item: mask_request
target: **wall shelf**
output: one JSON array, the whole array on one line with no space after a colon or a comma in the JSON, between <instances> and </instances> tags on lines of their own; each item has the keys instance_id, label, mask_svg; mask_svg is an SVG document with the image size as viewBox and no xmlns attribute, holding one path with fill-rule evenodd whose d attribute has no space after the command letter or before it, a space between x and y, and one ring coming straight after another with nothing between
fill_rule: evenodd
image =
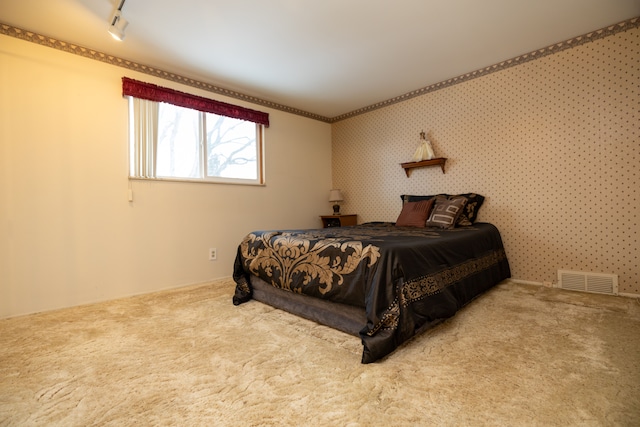
<instances>
[{"instance_id":1,"label":"wall shelf","mask_svg":"<svg viewBox=\"0 0 640 427\"><path fill-rule=\"evenodd\" d=\"M445 165L447 158L433 158L435 159L421 161L417 162L411 162L401 163L402 168L405 169L405 172L408 178L412 170L416 168L435 166L439 165L441 168L443 173L445 173Z\"/></svg>"}]
</instances>

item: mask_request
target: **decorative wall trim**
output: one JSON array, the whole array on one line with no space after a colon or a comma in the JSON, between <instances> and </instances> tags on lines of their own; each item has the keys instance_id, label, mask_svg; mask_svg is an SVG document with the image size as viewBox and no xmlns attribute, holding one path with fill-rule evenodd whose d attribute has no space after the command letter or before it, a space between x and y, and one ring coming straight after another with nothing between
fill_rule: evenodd
<instances>
[{"instance_id":1,"label":"decorative wall trim","mask_svg":"<svg viewBox=\"0 0 640 427\"><path fill-rule=\"evenodd\" d=\"M559 52L640 26L640 16L631 19L524 54L508 60L409 92L399 96L331 118L326 117L237 92L156 68L103 53L95 50L52 38L6 24L0 22L0 33L9 36L96 60L117 66L151 75L236 99L328 123L334 123L416 97L461 83Z\"/></svg>"},{"instance_id":2,"label":"decorative wall trim","mask_svg":"<svg viewBox=\"0 0 640 427\"><path fill-rule=\"evenodd\" d=\"M640 27L640 17L636 17L631 19L561 42L546 47L484 68L415 90L391 99L384 101L341 115L331 118L329 122L334 123L343 120L410 99L419 96L458 84L537 59L549 55L553 54L622 32L633 28Z\"/></svg>"},{"instance_id":3,"label":"decorative wall trim","mask_svg":"<svg viewBox=\"0 0 640 427\"><path fill-rule=\"evenodd\" d=\"M106 54L92 49L63 41L9 25L0 22L0 33L9 36L59 50L142 73L183 84L210 92L259 105L329 123L329 118L262 99L219 87L208 83L189 78L153 67Z\"/></svg>"}]
</instances>

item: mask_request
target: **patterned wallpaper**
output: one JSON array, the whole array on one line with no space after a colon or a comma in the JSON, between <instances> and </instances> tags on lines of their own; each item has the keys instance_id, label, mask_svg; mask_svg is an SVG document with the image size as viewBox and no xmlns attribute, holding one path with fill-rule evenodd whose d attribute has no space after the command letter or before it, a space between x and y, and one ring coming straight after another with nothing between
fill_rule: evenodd
<instances>
[{"instance_id":1,"label":"patterned wallpaper","mask_svg":"<svg viewBox=\"0 0 640 427\"><path fill-rule=\"evenodd\" d=\"M556 282L558 269L618 274L620 292L640 294L639 230L640 190L640 27L625 31L432 92L334 123L332 129L334 188L341 188L345 197L342 212L359 214L359 222L378 220L395 221L401 209L400 194L422 194L478 192L486 197L478 220L495 223L501 231L515 280ZM410 161L423 129L429 135L437 156L448 158L444 175L439 167L415 169L408 179L399 163Z\"/></svg>"}]
</instances>

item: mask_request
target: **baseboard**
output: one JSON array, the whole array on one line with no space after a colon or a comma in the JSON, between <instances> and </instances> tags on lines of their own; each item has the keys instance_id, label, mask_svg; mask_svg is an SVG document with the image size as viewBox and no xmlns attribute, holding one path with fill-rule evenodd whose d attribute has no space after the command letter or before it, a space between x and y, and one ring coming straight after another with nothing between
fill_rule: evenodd
<instances>
[{"instance_id":1,"label":"baseboard","mask_svg":"<svg viewBox=\"0 0 640 427\"><path fill-rule=\"evenodd\" d=\"M210 279L205 281L182 284L171 285L157 289L146 290L138 292L128 293L108 298L99 298L82 301L69 305L55 306L43 309L21 312L12 313L6 316L0 315L0 320L8 319L12 318L44 313L76 307L85 306L123 299L147 295L162 292L185 290L191 287L195 287L213 284L220 281L231 279L231 276L218 277L220 278Z\"/></svg>"},{"instance_id":2,"label":"baseboard","mask_svg":"<svg viewBox=\"0 0 640 427\"><path fill-rule=\"evenodd\" d=\"M543 282L531 281L516 279L512 278L508 280L515 283L545 287L545 285ZM640 294L630 293L624 293L620 292L616 295L623 297L640 299ZM555 283L549 287L556 288L556 284Z\"/></svg>"},{"instance_id":3,"label":"baseboard","mask_svg":"<svg viewBox=\"0 0 640 427\"><path fill-rule=\"evenodd\" d=\"M640 294L630 293L618 293L619 297L620 296L631 298L635 298L640 299Z\"/></svg>"},{"instance_id":4,"label":"baseboard","mask_svg":"<svg viewBox=\"0 0 640 427\"><path fill-rule=\"evenodd\" d=\"M509 281L516 283L529 285L544 286L543 282L531 281L516 279L511 278Z\"/></svg>"}]
</instances>

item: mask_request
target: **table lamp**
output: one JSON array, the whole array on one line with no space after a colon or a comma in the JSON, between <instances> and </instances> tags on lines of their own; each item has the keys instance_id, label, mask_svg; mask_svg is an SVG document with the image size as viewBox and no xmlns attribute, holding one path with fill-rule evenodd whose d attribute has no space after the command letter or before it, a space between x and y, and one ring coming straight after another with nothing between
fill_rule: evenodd
<instances>
[{"instance_id":1,"label":"table lamp","mask_svg":"<svg viewBox=\"0 0 640 427\"><path fill-rule=\"evenodd\" d=\"M330 202L334 203L333 208L333 214L336 215L340 215L340 207L339 202L343 201L343 196L340 189L332 189L331 191L330 189L329 202Z\"/></svg>"}]
</instances>

